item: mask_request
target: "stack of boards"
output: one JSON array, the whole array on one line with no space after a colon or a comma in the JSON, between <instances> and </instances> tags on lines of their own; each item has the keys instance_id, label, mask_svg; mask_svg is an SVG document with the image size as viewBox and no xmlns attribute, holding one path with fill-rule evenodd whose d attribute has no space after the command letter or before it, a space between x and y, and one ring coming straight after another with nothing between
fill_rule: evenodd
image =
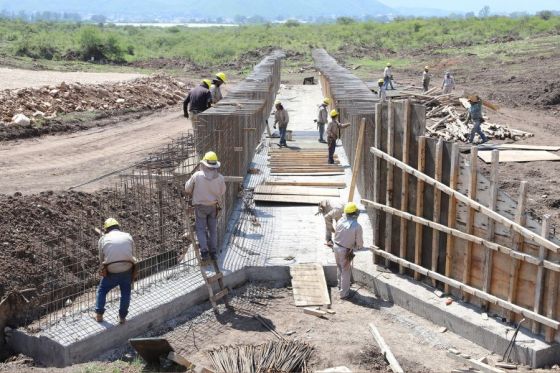
<instances>
[{"instance_id":1,"label":"stack of boards","mask_svg":"<svg viewBox=\"0 0 560 373\"><path fill-rule=\"evenodd\" d=\"M344 171L336 157L334 165L328 165L326 150L306 149L293 150L285 149L271 149L269 156L269 165L271 169L271 174L276 177L255 188L254 198L255 202L270 202L296 204L317 204L324 199L335 198L340 198L340 188L345 188L346 184L340 181L316 180L309 180L309 176L330 176L343 175ZM280 176L306 176L306 181L276 178Z\"/></svg>"}]
</instances>

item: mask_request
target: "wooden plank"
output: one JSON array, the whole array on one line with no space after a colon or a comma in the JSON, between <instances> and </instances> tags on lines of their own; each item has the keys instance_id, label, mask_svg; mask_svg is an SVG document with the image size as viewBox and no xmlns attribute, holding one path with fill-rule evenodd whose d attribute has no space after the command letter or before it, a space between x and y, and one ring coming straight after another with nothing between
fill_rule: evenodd
<instances>
[{"instance_id":1,"label":"wooden plank","mask_svg":"<svg viewBox=\"0 0 560 373\"><path fill-rule=\"evenodd\" d=\"M485 144L481 147L479 147L479 151L483 148L487 147L491 149L504 150L533 150L556 151L560 151L560 146L533 145L531 144L519 144L497 144L495 145Z\"/></svg>"},{"instance_id":2,"label":"wooden plank","mask_svg":"<svg viewBox=\"0 0 560 373\"><path fill-rule=\"evenodd\" d=\"M560 156L554 154L547 151L534 150L500 150L500 163L515 162L521 162L544 161L556 161L560 160ZM491 152L487 151L479 151L479 157L486 163L491 163Z\"/></svg>"},{"instance_id":3,"label":"wooden plank","mask_svg":"<svg viewBox=\"0 0 560 373\"><path fill-rule=\"evenodd\" d=\"M324 311L311 308L304 308L303 310L305 314L307 314L312 315L317 317L322 318L326 317L327 313L327 312Z\"/></svg>"},{"instance_id":4,"label":"wooden plank","mask_svg":"<svg viewBox=\"0 0 560 373\"><path fill-rule=\"evenodd\" d=\"M395 120L395 116L393 104L393 101L388 101L388 122L387 145L387 154L394 156L394 142ZM393 193L394 169L393 165L389 164L387 166L386 191L386 203L389 207L393 205ZM393 243L392 236L392 215L387 215L385 219L386 226L385 229L385 250L392 252L392 247ZM390 262L386 260L386 266L389 266Z\"/></svg>"},{"instance_id":5,"label":"wooden plank","mask_svg":"<svg viewBox=\"0 0 560 373\"><path fill-rule=\"evenodd\" d=\"M434 278L438 281L445 283L452 287L468 293L473 296L487 301L498 306L512 311L521 315L526 318L537 321L556 330L560 329L560 322L551 318L543 316L532 311L504 300L458 281L427 269L386 252L376 247L371 247L372 252L377 255L381 256L412 270L418 272L427 277Z\"/></svg>"},{"instance_id":6,"label":"wooden plank","mask_svg":"<svg viewBox=\"0 0 560 373\"><path fill-rule=\"evenodd\" d=\"M548 253L545 248L541 246L539 249L539 260L543 263L538 266L536 279L535 296L533 311L540 314L542 311L542 302L544 287L544 279L545 269L543 265ZM542 222L542 229L541 234L544 238L548 238L549 226L549 215L544 215ZM532 331L535 335L540 333L540 324L534 321L532 323Z\"/></svg>"},{"instance_id":7,"label":"wooden plank","mask_svg":"<svg viewBox=\"0 0 560 373\"><path fill-rule=\"evenodd\" d=\"M370 323L369 326L372 334L376 342L379 346L381 352L389 363L391 370L395 373L404 373L404 371L393 354L390 348L384 340L379 331L373 323Z\"/></svg>"},{"instance_id":8,"label":"wooden plank","mask_svg":"<svg viewBox=\"0 0 560 373\"><path fill-rule=\"evenodd\" d=\"M229 291L226 287L225 289L223 289L214 295L210 297L210 299L212 302L216 302L227 295Z\"/></svg>"},{"instance_id":9,"label":"wooden plank","mask_svg":"<svg viewBox=\"0 0 560 373\"><path fill-rule=\"evenodd\" d=\"M548 318L555 319L557 318L556 310L558 291L559 273L555 272L550 272L548 278L547 304L546 305L546 315ZM545 340L548 344L554 342L556 333L555 328L547 327L545 331Z\"/></svg>"},{"instance_id":10,"label":"wooden plank","mask_svg":"<svg viewBox=\"0 0 560 373\"><path fill-rule=\"evenodd\" d=\"M273 202L278 203L301 204L316 205L326 198L323 196L310 196L288 195L276 195L254 194L253 198L255 202Z\"/></svg>"},{"instance_id":11,"label":"wooden plank","mask_svg":"<svg viewBox=\"0 0 560 373\"><path fill-rule=\"evenodd\" d=\"M522 181L520 185L520 190L518 203L515 216L515 222L523 227L526 222L526 210L527 188L528 184L527 181ZM516 259L512 258L511 263L509 279L508 296L508 301L514 303L516 299L519 277L519 272L520 262ZM517 233L513 233L512 246L513 250L521 252L523 247L523 237ZM508 321L514 321L514 314L510 312L507 317Z\"/></svg>"},{"instance_id":12,"label":"wooden plank","mask_svg":"<svg viewBox=\"0 0 560 373\"><path fill-rule=\"evenodd\" d=\"M335 171L337 172L271 172L270 176L329 176L344 175L344 172L340 171Z\"/></svg>"},{"instance_id":13,"label":"wooden plank","mask_svg":"<svg viewBox=\"0 0 560 373\"><path fill-rule=\"evenodd\" d=\"M497 207L499 164L499 151L493 149L492 154L492 164L490 178L490 199L489 208L494 211L495 211ZM493 260L493 251L486 248L484 258L483 291L490 293L491 287ZM490 241L494 241L495 235L495 223L493 219L487 217L487 233L486 238ZM488 309L489 304L484 303L482 308Z\"/></svg>"},{"instance_id":14,"label":"wooden plank","mask_svg":"<svg viewBox=\"0 0 560 373\"><path fill-rule=\"evenodd\" d=\"M405 110L404 115L405 121L403 130L402 153L402 161L408 165L410 161L409 156L411 124L411 115L412 113L410 100L406 100L404 110ZM399 253L399 257L406 258L407 245L408 225L406 221L401 218L400 225L400 237L399 242L400 246ZM404 172L402 174L401 199L401 210L408 211L409 195L409 182L408 173ZM399 273L404 274L404 267L400 266L399 269Z\"/></svg>"},{"instance_id":15,"label":"wooden plank","mask_svg":"<svg viewBox=\"0 0 560 373\"><path fill-rule=\"evenodd\" d=\"M468 198L472 200L476 200L478 176L478 158L477 160L478 148L472 145L471 149L469 171L469 181ZM469 241L467 244L463 264L463 283L468 284L470 283L473 243ZM472 235L474 230L475 210L471 207L468 212L466 231L468 234ZM463 300L468 300L468 294L463 292L462 296Z\"/></svg>"},{"instance_id":16,"label":"wooden plank","mask_svg":"<svg viewBox=\"0 0 560 373\"><path fill-rule=\"evenodd\" d=\"M459 354L456 354L450 351L447 351L447 355L451 358L464 364L472 366L472 367L485 373L505 373L505 371L501 369L496 368L477 360L470 358L466 358Z\"/></svg>"},{"instance_id":17,"label":"wooden plank","mask_svg":"<svg viewBox=\"0 0 560 373\"><path fill-rule=\"evenodd\" d=\"M375 147L379 149L381 148L382 115L383 105L378 102L375 106L376 110L375 117L374 144ZM381 190L380 186L381 178L381 159L375 156L374 163L374 172L373 195L374 201L379 202L381 197ZM374 237L375 241L378 245L381 243L380 230L380 211L375 211L375 218L373 230L374 230ZM373 261L377 264L380 264L375 257Z\"/></svg>"},{"instance_id":18,"label":"wooden plank","mask_svg":"<svg viewBox=\"0 0 560 373\"><path fill-rule=\"evenodd\" d=\"M319 196L323 196L340 197L340 193L339 189L333 189L313 187L285 186L258 185L255 189L255 193L260 194L290 195L302 195Z\"/></svg>"},{"instance_id":19,"label":"wooden plank","mask_svg":"<svg viewBox=\"0 0 560 373\"><path fill-rule=\"evenodd\" d=\"M442 183L438 182L427 175L407 165L395 158L390 156L382 151L372 147L370 152L384 160L395 165L405 171L429 184L439 189L446 194L454 196L457 200L475 209L480 213L492 218L507 228L513 229L527 239L537 243L556 253L560 252L560 246L550 241L545 239L522 226L489 209L476 201L470 199L466 196L457 191L450 188Z\"/></svg>"},{"instance_id":20,"label":"wooden plank","mask_svg":"<svg viewBox=\"0 0 560 373\"><path fill-rule=\"evenodd\" d=\"M457 144L453 144L451 154L450 181L449 186L453 191L457 188L459 169L459 147ZM447 238L446 247L445 268L444 272L447 277L451 277L452 258L454 243L454 237L448 234ZM456 225L457 211L457 200L452 194L449 198L448 217L447 226L453 229ZM446 283L443 288L446 293L449 293L449 287Z\"/></svg>"},{"instance_id":21,"label":"wooden plank","mask_svg":"<svg viewBox=\"0 0 560 373\"><path fill-rule=\"evenodd\" d=\"M356 146L354 161L352 165L352 175L350 187L349 192L348 202L353 202L357 180L360 169L362 153L363 153L363 147L365 132L366 119L362 118L360 125L358 138Z\"/></svg>"},{"instance_id":22,"label":"wooden plank","mask_svg":"<svg viewBox=\"0 0 560 373\"><path fill-rule=\"evenodd\" d=\"M206 368L197 366L185 358L181 355L173 351L172 351L168 354L167 358L177 364L187 368L190 371L194 373L214 373L214 371L207 369Z\"/></svg>"},{"instance_id":23,"label":"wooden plank","mask_svg":"<svg viewBox=\"0 0 560 373\"><path fill-rule=\"evenodd\" d=\"M315 263L305 263L291 266L290 269L290 274L292 278L292 285L295 304L297 306L317 306L330 305L331 303L323 268L321 264Z\"/></svg>"},{"instance_id":24,"label":"wooden plank","mask_svg":"<svg viewBox=\"0 0 560 373\"><path fill-rule=\"evenodd\" d=\"M298 186L321 187L332 187L341 189L346 187L347 184L345 182L325 181L307 181L285 180L268 180L264 183L267 185L288 186Z\"/></svg>"},{"instance_id":25,"label":"wooden plank","mask_svg":"<svg viewBox=\"0 0 560 373\"><path fill-rule=\"evenodd\" d=\"M440 182L442 181L443 159L443 139L440 138L436 146L436 150L435 161L436 161L434 179ZM437 272L437 269L439 257L440 236L438 230L434 230L432 237L431 269ZM441 215L441 191L435 188L434 193L434 198L433 221L439 224ZM433 278L432 281L432 286L436 287L437 283Z\"/></svg>"},{"instance_id":26,"label":"wooden plank","mask_svg":"<svg viewBox=\"0 0 560 373\"><path fill-rule=\"evenodd\" d=\"M415 231L415 264L421 265L422 251L422 244L423 228L421 224L416 224ZM417 197L416 212L416 216L423 216L424 204L424 194L425 186L423 181L418 177L416 192ZM418 171L423 173L425 167L426 137L422 136L418 138ZM414 278L419 281L420 278L420 273L414 273Z\"/></svg>"}]
</instances>

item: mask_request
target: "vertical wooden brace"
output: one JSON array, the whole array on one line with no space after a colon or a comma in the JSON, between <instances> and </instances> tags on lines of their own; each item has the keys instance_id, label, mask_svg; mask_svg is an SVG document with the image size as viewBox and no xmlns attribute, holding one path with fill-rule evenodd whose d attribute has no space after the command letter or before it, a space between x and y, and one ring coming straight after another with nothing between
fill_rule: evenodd
<instances>
[{"instance_id":1,"label":"vertical wooden brace","mask_svg":"<svg viewBox=\"0 0 560 373\"><path fill-rule=\"evenodd\" d=\"M547 257L548 251L545 247L541 246L539 248L539 259L541 262L537 269L536 283L534 304L533 311L537 313L541 314L542 308L542 301L544 286L545 270L542 263ZM541 233L542 237L548 239L549 223L550 215L544 215L542 222L542 228ZM532 323L532 332L537 335L540 331L540 324L533 320Z\"/></svg>"},{"instance_id":2,"label":"vertical wooden brace","mask_svg":"<svg viewBox=\"0 0 560 373\"><path fill-rule=\"evenodd\" d=\"M478 149L475 145L471 147L469 174L469 182L468 197L473 200L476 200L478 176L477 168L478 164ZM473 242L467 242L463 265L463 283L467 285L470 283ZM472 208L469 208L466 229L467 233L472 235L474 232L474 223L476 211ZM462 298L467 301L469 296L466 292L462 292Z\"/></svg>"},{"instance_id":3,"label":"vertical wooden brace","mask_svg":"<svg viewBox=\"0 0 560 373\"><path fill-rule=\"evenodd\" d=\"M360 125L354 160L352 167L352 176L350 188L349 193L348 202L353 202L356 186L358 176L360 168L362 154L363 152L363 147L365 132L366 119L362 118Z\"/></svg>"},{"instance_id":4,"label":"vertical wooden brace","mask_svg":"<svg viewBox=\"0 0 560 373\"><path fill-rule=\"evenodd\" d=\"M404 114L405 122L404 126L402 147L403 151L402 156L402 161L408 165L410 161L409 151L410 143L411 121L412 109L412 105L410 100L406 100L405 103ZM409 174L406 172L402 172L401 203L401 210L407 212L408 212L409 192ZM408 221L401 217L400 224L400 243L399 256L404 259L406 259L407 238L408 226ZM405 269L402 265L399 265L399 273L403 274Z\"/></svg>"},{"instance_id":5,"label":"vertical wooden brace","mask_svg":"<svg viewBox=\"0 0 560 373\"><path fill-rule=\"evenodd\" d=\"M422 224L417 223L415 229L415 250L414 263L421 266L422 252L422 246L423 228ZM417 191L416 216L423 217L424 203L424 191L425 187L424 183L421 179L417 179ZM422 136L418 138L418 171L423 173L425 169L425 159L426 137ZM414 277L417 280L421 279L420 278L421 273L415 272Z\"/></svg>"},{"instance_id":6,"label":"vertical wooden brace","mask_svg":"<svg viewBox=\"0 0 560 373\"><path fill-rule=\"evenodd\" d=\"M439 254L440 234L439 230L433 230L432 240L431 267L432 271L437 272ZM436 146L435 165L435 180L441 182L442 178L443 154L443 139L440 138ZM441 210L441 191L434 187L434 200L433 221L440 224ZM432 285L435 287L437 283L436 279L432 279Z\"/></svg>"},{"instance_id":7,"label":"vertical wooden brace","mask_svg":"<svg viewBox=\"0 0 560 373\"><path fill-rule=\"evenodd\" d=\"M452 147L450 167L450 188L457 190L459 167L460 156L458 144L453 144ZM453 252L454 238L451 234L447 235L445 265L445 277L451 277L452 256ZM456 223L457 205L457 199L453 196L449 196L448 219L447 225L451 228L455 228ZM448 284L444 284L444 290L448 294L450 290Z\"/></svg>"},{"instance_id":8,"label":"vertical wooden brace","mask_svg":"<svg viewBox=\"0 0 560 373\"><path fill-rule=\"evenodd\" d=\"M394 135L395 121L393 101L388 101L388 123L387 146L387 154L394 157ZM394 166L391 164L387 164L386 203L387 206L393 207L393 190ZM385 220L386 224L385 231L385 251L392 253L393 252L392 245L393 247L392 232L392 220L393 218L391 214L386 214ZM388 268L390 261L386 258L385 264Z\"/></svg>"},{"instance_id":9,"label":"vertical wooden brace","mask_svg":"<svg viewBox=\"0 0 560 373\"><path fill-rule=\"evenodd\" d=\"M492 150L492 158L490 180L490 201L489 208L495 212L497 206L498 186L499 156L499 150ZM493 250L485 249L483 276L483 292L491 293L491 285L493 261ZM495 238L495 221L489 217L487 220L487 229L486 240L493 242ZM483 303L483 308L488 309L489 305L487 301Z\"/></svg>"},{"instance_id":10,"label":"vertical wooden brace","mask_svg":"<svg viewBox=\"0 0 560 373\"><path fill-rule=\"evenodd\" d=\"M383 104L377 103L375 107L376 111L375 113L374 146L381 151L382 116ZM378 157L374 157L374 174L373 197L375 202L380 202L381 198L380 185L381 159ZM374 241L376 246L381 247L380 226L380 218L381 212L377 208L374 212ZM379 264L379 257L374 256L374 263Z\"/></svg>"}]
</instances>

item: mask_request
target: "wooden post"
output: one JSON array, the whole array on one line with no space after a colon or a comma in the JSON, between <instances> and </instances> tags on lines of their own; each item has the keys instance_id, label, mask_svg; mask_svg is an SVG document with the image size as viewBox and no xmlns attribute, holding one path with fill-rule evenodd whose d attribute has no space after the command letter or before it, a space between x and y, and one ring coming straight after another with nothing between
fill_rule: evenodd
<instances>
[{"instance_id":1,"label":"wooden post","mask_svg":"<svg viewBox=\"0 0 560 373\"><path fill-rule=\"evenodd\" d=\"M540 314L542 310L542 301L544 286L543 287L545 273L544 268L544 261L548 254L546 249L542 245L539 248L539 260L543 263L538 266L537 271L536 281L535 294L534 306L533 311ZM549 222L550 215L544 215L542 222L542 226L541 235L548 240ZM532 323L532 332L537 335L540 331L540 324L534 321Z\"/></svg>"},{"instance_id":2,"label":"wooden post","mask_svg":"<svg viewBox=\"0 0 560 373\"><path fill-rule=\"evenodd\" d=\"M435 180L441 182L442 178L443 152L443 139L440 138L436 146ZM439 257L439 246L440 236L439 231L435 230L434 229L432 239L432 250L431 267L432 271L437 272L438 261ZM441 191L434 187L434 202L433 221L439 224L441 215ZM435 279L432 279L432 284L435 288L437 284Z\"/></svg>"},{"instance_id":3,"label":"wooden post","mask_svg":"<svg viewBox=\"0 0 560 373\"><path fill-rule=\"evenodd\" d=\"M409 164L409 153L411 125L411 121L412 107L411 102L409 99L405 101L404 112L405 123L404 127L402 147L403 151L402 156L402 162ZM409 174L405 172L402 172L401 202L401 211L408 211L409 193L408 182L409 184ZM401 218L400 223L400 243L399 256L402 258L406 258L408 223L405 219ZM399 266L399 273L403 274L405 269L403 266Z\"/></svg>"},{"instance_id":4,"label":"wooden post","mask_svg":"<svg viewBox=\"0 0 560 373\"><path fill-rule=\"evenodd\" d=\"M517 292L519 273L520 262L516 259L512 259L510 270L508 293L508 301L514 303L516 298ZM523 227L526 222L526 212L525 212L527 193L527 188L528 184L527 181L522 181L520 185L520 192L515 218L515 222ZM520 234L513 232L512 243L512 249L516 251L522 251L524 240ZM508 312L507 321L513 321L515 316L512 312Z\"/></svg>"},{"instance_id":5,"label":"wooden post","mask_svg":"<svg viewBox=\"0 0 560 373\"><path fill-rule=\"evenodd\" d=\"M468 198L476 201L478 174L477 170L478 160L478 150L477 146L472 146L471 148L469 172L470 171L469 181ZM473 243L468 241L466 248L463 265L463 284L469 284L470 280L472 260L472 253ZM468 208L468 216L466 230L468 234L473 234L474 230L474 223L476 211L472 208ZM468 300L468 295L466 292L462 292L462 297L464 300Z\"/></svg>"},{"instance_id":6,"label":"wooden post","mask_svg":"<svg viewBox=\"0 0 560 373\"><path fill-rule=\"evenodd\" d=\"M489 208L495 212L497 206L498 184L499 158L499 150L492 150L492 157L490 181L490 203ZM491 284L493 261L493 251L488 249L485 251L483 275L483 291L491 293ZM493 241L495 237L495 221L488 217L487 220L487 232L486 237L488 241ZM486 301L483 305L483 308L487 310L489 305Z\"/></svg>"},{"instance_id":7,"label":"wooden post","mask_svg":"<svg viewBox=\"0 0 560 373\"><path fill-rule=\"evenodd\" d=\"M379 346L381 352L389 363L390 369L395 373L404 373L402 368L393 354L390 348L387 344L374 324L370 323L369 325L371 333Z\"/></svg>"},{"instance_id":8,"label":"wooden post","mask_svg":"<svg viewBox=\"0 0 560 373\"><path fill-rule=\"evenodd\" d=\"M362 118L360 125L358 138L356 147L356 151L353 164L352 165L352 176L350 188L349 193L348 202L353 202L356 186L358 176L360 168L361 159L363 150L363 146L365 134L366 119Z\"/></svg>"},{"instance_id":9,"label":"wooden post","mask_svg":"<svg viewBox=\"0 0 560 373\"><path fill-rule=\"evenodd\" d=\"M420 224L416 224L415 231L415 264L421 265L422 253L422 248L423 226ZM425 187L424 183L421 179L417 179L417 190L416 194L417 198L416 209L416 215L422 218L424 207L424 191ZM425 157L426 137L423 136L418 138L418 171L423 173L425 168ZM414 277L416 280L420 280L420 273L415 272Z\"/></svg>"},{"instance_id":10,"label":"wooden post","mask_svg":"<svg viewBox=\"0 0 560 373\"><path fill-rule=\"evenodd\" d=\"M381 148L382 119L382 111L383 105L379 102L376 106L375 119L375 127L374 132L375 136L374 141L374 145L377 149ZM381 191L380 184L381 159L375 156L374 161L374 174L373 197L375 202L379 202L381 196L380 189ZM381 241L379 233L380 231L380 212L376 210L375 214L374 235L374 242L376 242L377 246L380 246Z\"/></svg>"},{"instance_id":11,"label":"wooden post","mask_svg":"<svg viewBox=\"0 0 560 373\"><path fill-rule=\"evenodd\" d=\"M459 160L460 154L458 145L454 143L452 146L450 174L450 186L453 190L457 189L459 168ZM452 256L452 252L454 241L454 236L447 234L445 266L445 276L451 277ZM457 200L453 195L449 196L448 219L447 225L451 228L454 228L456 224L456 218ZM444 291L449 294L449 285L445 283Z\"/></svg>"},{"instance_id":12,"label":"wooden post","mask_svg":"<svg viewBox=\"0 0 560 373\"><path fill-rule=\"evenodd\" d=\"M549 285L548 286L547 297L546 316L552 319L556 319L556 310L558 290L558 281L559 273L557 272L550 271L548 278ZM547 327L545 331L545 341L548 343L552 343L555 338L556 330L552 328Z\"/></svg>"},{"instance_id":13,"label":"wooden post","mask_svg":"<svg viewBox=\"0 0 560 373\"><path fill-rule=\"evenodd\" d=\"M388 101L388 124L387 147L387 152L390 156L394 156L394 131L395 123L393 101ZM388 163L387 167L386 198L386 205L393 207L393 189L394 167L392 164ZM385 231L385 250L389 252L393 252L392 247L393 243L392 236L392 215L386 215L385 220L386 224ZM386 259L385 265L390 266L390 261Z\"/></svg>"}]
</instances>

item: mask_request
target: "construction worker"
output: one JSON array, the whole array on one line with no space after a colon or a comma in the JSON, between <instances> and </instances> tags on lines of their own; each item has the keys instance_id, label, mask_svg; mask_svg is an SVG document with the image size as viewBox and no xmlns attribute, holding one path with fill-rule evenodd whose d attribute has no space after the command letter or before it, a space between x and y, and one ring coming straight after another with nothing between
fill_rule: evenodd
<instances>
[{"instance_id":1,"label":"construction worker","mask_svg":"<svg viewBox=\"0 0 560 373\"><path fill-rule=\"evenodd\" d=\"M422 78L423 91L426 92L429 90L429 86L431 78L431 74L429 72L429 66L425 66L424 69L423 73Z\"/></svg>"},{"instance_id":2,"label":"construction worker","mask_svg":"<svg viewBox=\"0 0 560 373\"><path fill-rule=\"evenodd\" d=\"M328 106L330 103L330 99L325 97L322 103L319 107L317 120L316 120L319 133L319 139L318 141L322 143L326 142L324 139L324 134L325 126L328 122Z\"/></svg>"},{"instance_id":3,"label":"construction worker","mask_svg":"<svg viewBox=\"0 0 560 373\"><path fill-rule=\"evenodd\" d=\"M281 147L283 146L287 147L286 138L286 134L287 128L289 121L289 116L287 110L285 109L280 101L276 101L275 104L276 111L274 115L275 119L273 127L275 130L277 125L280 133L280 140L278 145Z\"/></svg>"},{"instance_id":4,"label":"construction worker","mask_svg":"<svg viewBox=\"0 0 560 373\"><path fill-rule=\"evenodd\" d=\"M338 121L339 114L337 110L333 109L330 113L331 120L327 128L328 157L328 164L334 164L334 155L336 147L336 142L339 137L340 139L340 130L350 126L350 123L342 124Z\"/></svg>"},{"instance_id":5,"label":"construction worker","mask_svg":"<svg viewBox=\"0 0 560 373\"><path fill-rule=\"evenodd\" d=\"M105 310L106 296L112 289L118 286L120 290L119 324L125 323L130 303L132 285L134 278L134 272L136 261L134 254L134 243L131 235L120 230L120 226L117 220L113 218L109 218L105 220L103 227L104 234L98 241L99 256L101 264L100 274L102 278L98 287L96 297L96 320L102 323Z\"/></svg>"},{"instance_id":6,"label":"construction worker","mask_svg":"<svg viewBox=\"0 0 560 373\"><path fill-rule=\"evenodd\" d=\"M337 268L337 275L340 298L345 299L349 297L351 272L350 268L354 255L354 250L363 248L363 231L361 226L357 220L359 213L358 207L355 203L351 202L345 205L344 210L344 216L338 222L335 229L334 240L334 251Z\"/></svg>"},{"instance_id":7,"label":"construction worker","mask_svg":"<svg viewBox=\"0 0 560 373\"><path fill-rule=\"evenodd\" d=\"M378 97L381 102L382 102L386 101L387 97L386 89L384 83L384 78L383 80L382 78L378 80Z\"/></svg>"},{"instance_id":8,"label":"construction worker","mask_svg":"<svg viewBox=\"0 0 560 373\"><path fill-rule=\"evenodd\" d=\"M204 156L200 163L201 169L195 172L185 184L185 190L188 196L192 196L191 203L194 208L196 235L199 243L200 253L203 261L207 261L209 258L216 262L217 256L217 247L218 243L217 234L217 219L226 189L224 178L218 171L220 163L215 152L209 151Z\"/></svg>"},{"instance_id":9,"label":"construction worker","mask_svg":"<svg viewBox=\"0 0 560 373\"><path fill-rule=\"evenodd\" d=\"M393 81L392 68L392 64L388 62L384 70L384 76L383 74L384 79L384 83L385 89L388 89L389 84L391 85L391 89L394 90L393 84L392 79Z\"/></svg>"},{"instance_id":10,"label":"construction worker","mask_svg":"<svg viewBox=\"0 0 560 373\"><path fill-rule=\"evenodd\" d=\"M344 208L344 204L340 200L336 199L325 199L319 203L318 211L316 215L322 214L324 218L325 224L325 239L326 245L331 247L333 246L332 235L335 231L336 224L342 217Z\"/></svg>"},{"instance_id":11,"label":"construction worker","mask_svg":"<svg viewBox=\"0 0 560 373\"><path fill-rule=\"evenodd\" d=\"M481 129L481 125L484 121L482 113L482 101L478 95L472 95L467 98L470 104L467 117L465 124L469 124L468 123L470 119L473 123L473 127L470 134L468 142L473 144L474 138L476 133L478 133L481 139L481 144L489 141Z\"/></svg>"},{"instance_id":12,"label":"construction worker","mask_svg":"<svg viewBox=\"0 0 560 373\"><path fill-rule=\"evenodd\" d=\"M200 84L189 92L186 98L183 103L183 107L184 115L188 119L190 115L190 117L193 122L196 120L196 116L211 107L212 100L212 96L209 89L212 84L210 80L204 78Z\"/></svg>"},{"instance_id":13,"label":"construction worker","mask_svg":"<svg viewBox=\"0 0 560 373\"><path fill-rule=\"evenodd\" d=\"M223 98L220 87L223 84L227 83L227 79L225 73L221 72L220 72L216 74L215 79L212 80L212 83L210 87L210 92L212 96L212 104L216 104L218 102Z\"/></svg>"},{"instance_id":14,"label":"construction worker","mask_svg":"<svg viewBox=\"0 0 560 373\"><path fill-rule=\"evenodd\" d=\"M453 91L455 87L455 83L454 78L451 74L450 72L446 72L442 83L443 94L449 94Z\"/></svg>"}]
</instances>

